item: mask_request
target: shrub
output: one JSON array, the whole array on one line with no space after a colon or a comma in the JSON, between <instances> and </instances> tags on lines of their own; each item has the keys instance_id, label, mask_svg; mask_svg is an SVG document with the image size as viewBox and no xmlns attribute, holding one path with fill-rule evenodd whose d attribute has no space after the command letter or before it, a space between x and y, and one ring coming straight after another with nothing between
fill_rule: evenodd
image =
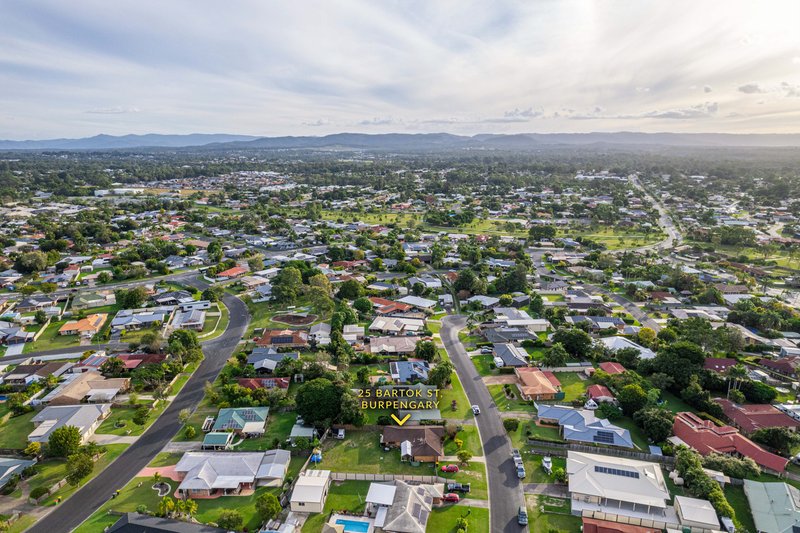
<instances>
[{"instance_id":1,"label":"shrub","mask_svg":"<svg viewBox=\"0 0 800 533\"><path fill-rule=\"evenodd\" d=\"M505 418L503 421L503 425L507 432L511 432L516 431L519 427L519 420L515 418Z\"/></svg>"},{"instance_id":2,"label":"shrub","mask_svg":"<svg viewBox=\"0 0 800 533\"><path fill-rule=\"evenodd\" d=\"M29 495L31 499L37 500L42 497L49 493L49 489L43 486L38 486L31 490Z\"/></svg>"},{"instance_id":3,"label":"shrub","mask_svg":"<svg viewBox=\"0 0 800 533\"><path fill-rule=\"evenodd\" d=\"M184 429L184 434L187 439L193 439L196 435L196 431L194 427L192 426L186 426L185 431Z\"/></svg>"}]
</instances>

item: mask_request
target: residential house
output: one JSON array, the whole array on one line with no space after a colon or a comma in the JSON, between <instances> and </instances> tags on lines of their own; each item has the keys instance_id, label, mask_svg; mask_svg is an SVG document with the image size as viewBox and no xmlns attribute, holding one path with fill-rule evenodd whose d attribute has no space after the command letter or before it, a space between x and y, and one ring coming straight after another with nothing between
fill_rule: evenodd
<instances>
[{"instance_id":1,"label":"residential house","mask_svg":"<svg viewBox=\"0 0 800 533\"><path fill-rule=\"evenodd\" d=\"M258 473L264 459L264 452L208 452L186 452L174 467L176 472L181 479L177 490L179 494L187 498L198 497L209 497L231 495L238 495L244 492L249 494L259 483Z\"/></svg>"},{"instance_id":2,"label":"residential house","mask_svg":"<svg viewBox=\"0 0 800 533\"><path fill-rule=\"evenodd\" d=\"M72 300L71 309L78 310L113 305L116 303L115 295L113 291L100 291L96 292L84 292L76 294Z\"/></svg>"},{"instance_id":3,"label":"residential house","mask_svg":"<svg viewBox=\"0 0 800 533\"><path fill-rule=\"evenodd\" d=\"M34 294L25 298L16 305L15 310L21 313L26 313L33 312L47 308L57 306L57 300L55 297L43 294Z\"/></svg>"},{"instance_id":4,"label":"residential house","mask_svg":"<svg viewBox=\"0 0 800 533\"><path fill-rule=\"evenodd\" d=\"M374 518L374 527L386 533L425 533L428 520L431 514L433 506L441 502L444 491L444 484L419 484L412 485L400 480L386 483L371 483L369 490L365 499L367 506L366 510L369 516Z\"/></svg>"},{"instance_id":5,"label":"residential house","mask_svg":"<svg viewBox=\"0 0 800 533\"><path fill-rule=\"evenodd\" d=\"M20 364L2 376L1 382L17 390L23 389L33 382L45 380L50 375L59 377L70 369L73 364L65 362L52 362L48 363L40 363Z\"/></svg>"},{"instance_id":6,"label":"residential house","mask_svg":"<svg viewBox=\"0 0 800 533\"><path fill-rule=\"evenodd\" d=\"M615 402L615 397L606 386L598 384L593 384L586 388L586 397L597 407L600 403L607 402Z\"/></svg>"},{"instance_id":7,"label":"residential house","mask_svg":"<svg viewBox=\"0 0 800 533\"><path fill-rule=\"evenodd\" d=\"M348 344L353 345L357 344L364 340L364 328L359 324L347 324L343 326L342 337Z\"/></svg>"},{"instance_id":8,"label":"residential house","mask_svg":"<svg viewBox=\"0 0 800 533\"><path fill-rule=\"evenodd\" d=\"M777 359L769 359L763 358L759 360L759 364L778 374L789 377L795 376L800 366L800 356L790 356Z\"/></svg>"},{"instance_id":9,"label":"residential house","mask_svg":"<svg viewBox=\"0 0 800 533\"><path fill-rule=\"evenodd\" d=\"M326 346L330 344L331 340L331 326L327 323L319 323L311 326L309 333L309 339L318 346Z\"/></svg>"},{"instance_id":10,"label":"residential house","mask_svg":"<svg viewBox=\"0 0 800 533\"><path fill-rule=\"evenodd\" d=\"M295 360L298 360L299 354L295 352L279 352L273 348L256 347L248 357L248 363L254 366L257 373L272 373L280 362L287 358Z\"/></svg>"},{"instance_id":11,"label":"residential house","mask_svg":"<svg viewBox=\"0 0 800 533\"><path fill-rule=\"evenodd\" d=\"M709 501L680 495L676 495L674 499L674 507L681 524L686 528L716 531L720 529L720 523L716 511L713 506Z\"/></svg>"},{"instance_id":12,"label":"residential house","mask_svg":"<svg viewBox=\"0 0 800 533\"><path fill-rule=\"evenodd\" d=\"M528 366L528 353L522 348L510 343L493 344L493 359L495 364L498 368L503 367L523 367Z\"/></svg>"},{"instance_id":13,"label":"residential house","mask_svg":"<svg viewBox=\"0 0 800 533\"><path fill-rule=\"evenodd\" d=\"M736 366L739 362L735 359L731 358L715 358L711 357L705 359L703 365L704 369L715 372L719 374L725 374L729 368Z\"/></svg>"},{"instance_id":14,"label":"residential house","mask_svg":"<svg viewBox=\"0 0 800 533\"><path fill-rule=\"evenodd\" d=\"M412 305L397 302L383 298L375 297L369 297L369 300L372 302L376 315L394 315L407 313L413 309Z\"/></svg>"},{"instance_id":15,"label":"residential house","mask_svg":"<svg viewBox=\"0 0 800 533\"><path fill-rule=\"evenodd\" d=\"M586 512L598 512L640 518L645 515L651 519L661 522L677 523L677 517L674 512L668 505L671 497L664 478L660 464L647 462L620 457L599 455L573 451L568 451L566 469L568 477L568 490L570 494L572 514L581 516Z\"/></svg>"},{"instance_id":16,"label":"residential house","mask_svg":"<svg viewBox=\"0 0 800 533\"><path fill-rule=\"evenodd\" d=\"M6 486L11 479L15 476L21 477L24 470L36 464L36 460L30 460L6 457L0 457L0 489Z\"/></svg>"},{"instance_id":17,"label":"residential house","mask_svg":"<svg viewBox=\"0 0 800 533\"><path fill-rule=\"evenodd\" d=\"M769 404L738 404L726 399L717 399L716 401L722 408L727 419L737 428L745 434L748 435L760 429L778 427L786 427L793 431L800 427L800 422L781 411L774 406Z\"/></svg>"},{"instance_id":18,"label":"residential house","mask_svg":"<svg viewBox=\"0 0 800 533\"><path fill-rule=\"evenodd\" d=\"M384 446L400 448L401 460L406 461L425 462L429 463L439 461L444 455L443 448L444 430L443 426L385 426L381 438L381 442Z\"/></svg>"},{"instance_id":19,"label":"residential house","mask_svg":"<svg viewBox=\"0 0 800 533\"><path fill-rule=\"evenodd\" d=\"M195 300L192 294L185 290L178 290L174 291L168 291L153 295L151 299L154 303L160 306L176 306L185 303L191 303Z\"/></svg>"},{"instance_id":20,"label":"residential house","mask_svg":"<svg viewBox=\"0 0 800 533\"><path fill-rule=\"evenodd\" d=\"M269 413L269 407L242 407L238 408L224 408L220 410L213 426L213 431L233 431L238 435L247 438L260 436L264 434Z\"/></svg>"},{"instance_id":21,"label":"residential house","mask_svg":"<svg viewBox=\"0 0 800 533\"><path fill-rule=\"evenodd\" d=\"M626 324L622 318L610 316L590 316L578 315L576 316L566 316L565 321L573 326L579 326L582 324L587 324L590 330L594 332L610 329L615 329L620 332L622 332Z\"/></svg>"},{"instance_id":22,"label":"residential house","mask_svg":"<svg viewBox=\"0 0 800 533\"><path fill-rule=\"evenodd\" d=\"M266 302L272 299L272 284L266 284L257 287L253 292L252 299L254 303Z\"/></svg>"},{"instance_id":23,"label":"residential house","mask_svg":"<svg viewBox=\"0 0 800 533\"><path fill-rule=\"evenodd\" d=\"M419 309L421 311L427 312L431 312L437 303L435 300L432 300L415 296L410 295L402 298L398 299L398 302L409 305L413 308Z\"/></svg>"},{"instance_id":24,"label":"residential house","mask_svg":"<svg viewBox=\"0 0 800 533\"><path fill-rule=\"evenodd\" d=\"M66 374L66 380L36 402L46 405L78 405L84 402L93 403L109 403L121 392L127 391L130 387L130 378L106 378L94 370L85 372Z\"/></svg>"},{"instance_id":25,"label":"residential house","mask_svg":"<svg viewBox=\"0 0 800 533\"><path fill-rule=\"evenodd\" d=\"M756 529L760 533L793 533L800 530L800 490L786 483L780 482L761 482L749 480L744 480L744 490Z\"/></svg>"},{"instance_id":26,"label":"residential house","mask_svg":"<svg viewBox=\"0 0 800 533\"><path fill-rule=\"evenodd\" d=\"M271 377L267 378L238 378L237 383L241 386L251 390L279 388L282 389L288 389L290 382L290 378L286 377Z\"/></svg>"},{"instance_id":27,"label":"residential house","mask_svg":"<svg viewBox=\"0 0 800 533\"><path fill-rule=\"evenodd\" d=\"M12 345L17 344L21 344L27 342L33 342L37 333L25 331L24 327L10 322L0 321L0 344Z\"/></svg>"},{"instance_id":28,"label":"residential house","mask_svg":"<svg viewBox=\"0 0 800 533\"><path fill-rule=\"evenodd\" d=\"M105 530L105 533L141 533L145 532L150 533L227 533L228 530L196 523L143 514L129 512L121 515L115 523Z\"/></svg>"},{"instance_id":29,"label":"residential house","mask_svg":"<svg viewBox=\"0 0 800 533\"><path fill-rule=\"evenodd\" d=\"M509 328L522 327L533 333L546 332L552 325L545 319L533 319L526 311L512 307L495 307L494 312L495 316L493 322Z\"/></svg>"},{"instance_id":30,"label":"residential house","mask_svg":"<svg viewBox=\"0 0 800 533\"><path fill-rule=\"evenodd\" d=\"M216 451L223 450L227 450L231 448L233 443L233 440L235 436L233 432L225 431L221 432L212 431L205 434L200 450L212 450Z\"/></svg>"},{"instance_id":31,"label":"residential house","mask_svg":"<svg viewBox=\"0 0 800 533\"><path fill-rule=\"evenodd\" d=\"M244 276L248 272L247 268L240 266L236 266L234 267L218 273L215 278L219 281L225 281L238 278Z\"/></svg>"},{"instance_id":32,"label":"residential house","mask_svg":"<svg viewBox=\"0 0 800 533\"><path fill-rule=\"evenodd\" d=\"M507 327L492 323L481 325L481 332L488 342L495 344L502 343L521 342L525 340L538 340L538 335L527 328L522 326Z\"/></svg>"},{"instance_id":33,"label":"residential house","mask_svg":"<svg viewBox=\"0 0 800 533\"><path fill-rule=\"evenodd\" d=\"M662 529L658 528L639 526L630 524L592 518L586 517L582 517L582 533L662 533Z\"/></svg>"},{"instance_id":34,"label":"residential house","mask_svg":"<svg viewBox=\"0 0 800 533\"><path fill-rule=\"evenodd\" d=\"M303 513L322 513L330 486L331 478L329 470L320 470L314 469L303 472L296 480L290 499L290 508L292 512Z\"/></svg>"},{"instance_id":35,"label":"residential house","mask_svg":"<svg viewBox=\"0 0 800 533\"><path fill-rule=\"evenodd\" d=\"M370 342L369 353L387 355L403 355L412 353L416 350L416 345L420 338L415 336L395 336L391 337L383 336L381 337L371 337Z\"/></svg>"},{"instance_id":36,"label":"residential house","mask_svg":"<svg viewBox=\"0 0 800 533\"><path fill-rule=\"evenodd\" d=\"M46 443L53 431L64 426L73 426L78 429L81 439L81 444L88 442L100 424L111 412L111 404L81 404L83 405L47 406L30 420L36 427L28 436L28 441Z\"/></svg>"},{"instance_id":37,"label":"residential house","mask_svg":"<svg viewBox=\"0 0 800 533\"><path fill-rule=\"evenodd\" d=\"M262 336L254 339L256 345L262 347L272 347L279 348L283 347L290 348L309 348L309 332L305 330L281 329L268 329L263 332Z\"/></svg>"},{"instance_id":38,"label":"residential house","mask_svg":"<svg viewBox=\"0 0 800 533\"><path fill-rule=\"evenodd\" d=\"M113 331L126 330L135 330L152 327L158 324L163 324L167 323L173 312L173 307L155 307L144 309L125 309L118 312L110 324Z\"/></svg>"},{"instance_id":39,"label":"residential house","mask_svg":"<svg viewBox=\"0 0 800 533\"><path fill-rule=\"evenodd\" d=\"M206 317L206 312L199 309L185 310L176 311L171 324L174 329L182 329L193 330L199 332L203 330Z\"/></svg>"},{"instance_id":40,"label":"residential house","mask_svg":"<svg viewBox=\"0 0 800 533\"><path fill-rule=\"evenodd\" d=\"M426 381L431 367L427 361L413 359L415 360L389 362L389 370L390 374L395 383L405 384Z\"/></svg>"},{"instance_id":41,"label":"residential house","mask_svg":"<svg viewBox=\"0 0 800 533\"><path fill-rule=\"evenodd\" d=\"M613 353L623 349L634 349L638 351L640 359L651 359L656 356L655 352L636 343L625 337L617 336L611 336L609 337L603 337L597 340L605 349Z\"/></svg>"},{"instance_id":42,"label":"residential house","mask_svg":"<svg viewBox=\"0 0 800 533\"><path fill-rule=\"evenodd\" d=\"M414 335L418 334L425 329L425 321L420 319L404 318L385 316L377 316L369 326L368 329L370 332L374 332L385 335Z\"/></svg>"},{"instance_id":43,"label":"residential house","mask_svg":"<svg viewBox=\"0 0 800 533\"><path fill-rule=\"evenodd\" d=\"M682 442L698 451L702 455L713 453L733 454L751 458L765 470L781 473L785 470L788 460L765 450L740 433L737 429L731 426L718 426L711 421L704 420L692 412L681 412L676 415L673 425L673 434Z\"/></svg>"},{"instance_id":44,"label":"residential house","mask_svg":"<svg viewBox=\"0 0 800 533\"><path fill-rule=\"evenodd\" d=\"M581 442L628 448L635 448L630 431L617 426L606 419L601 419L595 416L594 411L586 409L580 409L559 405L536 404L539 420L544 423L558 425L562 436L566 441Z\"/></svg>"},{"instance_id":45,"label":"residential house","mask_svg":"<svg viewBox=\"0 0 800 533\"><path fill-rule=\"evenodd\" d=\"M266 451L259 467L257 474L258 486L281 487L288 471L291 458L291 453L287 450L276 449Z\"/></svg>"},{"instance_id":46,"label":"residential house","mask_svg":"<svg viewBox=\"0 0 800 533\"><path fill-rule=\"evenodd\" d=\"M620 374L626 371L625 367L621 364L616 362L600 362L598 368L611 375Z\"/></svg>"},{"instance_id":47,"label":"residential house","mask_svg":"<svg viewBox=\"0 0 800 533\"><path fill-rule=\"evenodd\" d=\"M483 309L491 309L499 305L500 301L499 298L483 295L475 295L467 299L467 302L470 304L477 303Z\"/></svg>"},{"instance_id":48,"label":"residential house","mask_svg":"<svg viewBox=\"0 0 800 533\"><path fill-rule=\"evenodd\" d=\"M552 372L543 372L537 368L529 367L518 367L514 370L517 380L516 385L521 396L525 400L552 400L556 399L560 392L560 383Z\"/></svg>"},{"instance_id":49,"label":"residential house","mask_svg":"<svg viewBox=\"0 0 800 533\"><path fill-rule=\"evenodd\" d=\"M67 322L60 327L59 331L59 335L79 335L85 338L90 338L99 333L108 317L106 313L92 314L82 319Z\"/></svg>"}]
</instances>

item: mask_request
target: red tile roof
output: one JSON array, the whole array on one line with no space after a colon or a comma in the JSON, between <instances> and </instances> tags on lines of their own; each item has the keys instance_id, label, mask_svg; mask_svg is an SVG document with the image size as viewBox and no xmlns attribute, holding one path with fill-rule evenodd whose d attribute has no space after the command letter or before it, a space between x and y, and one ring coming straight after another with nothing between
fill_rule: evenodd
<instances>
[{"instance_id":1,"label":"red tile roof","mask_svg":"<svg viewBox=\"0 0 800 533\"><path fill-rule=\"evenodd\" d=\"M614 398L614 396L611 392L606 386L597 384L593 384L586 389L586 393L588 397L593 399L598 398L605 397Z\"/></svg>"},{"instance_id":2,"label":"red tile roof","mask_svg":"<svg viewBox=\"0 0 800 533\"><path fill-rule=\"evenodd\" d=\"M601 520L585 517L583 519L583 533L659 533L663 530L658 529L627 524Z\"/></svg>"},{"instance_id":3,"label":"red tile roof","mask_svg":"<svg viewBox=\"0 0 800 533\"><path fill-rule=\"evenodd\" d=\"M248 272L248 270L239 266L237 266L218 273L216 277L224 277L229 278L239 276L244 274Z\"/></svg>"},{"instance_id":4,"label":"red tile roof","mask_svg":"<svg viewBox=\"0 0 800 533\"><path fill-rule=\"evenodd\" d=\"M270 389L275 388L288 389L291 380L287 377L275 377L273 378L242 378L238 379L238 384L243 387L253 390L264 388Z\"/></svg>"},{"instance_id":5,"label":"red tile roof","mask_svg":"<svg viewBox=\"0 0 800 533\"><path fill-rule=\"evenodd\" d=\"M547 371L543 371L544 376L545 376L552 385L557 388L561 387L561 383L560 382L553 372Z\"/></svg>"},{"instance_id":6,"label":"red tile roof","mask_svg":"<svg viewBox=\"0 0 800 533\"><path fill-rule=\"evenodd\" d=\"M728 368L735 366L739 362L735 359L731 358L706 358L704 361L704 369L720 373L726 372Z\"/></svg>"},{"instance_id":7,"label":"red tile roof","mask_svg":"<svg viewBox=\"0 0 800 533\"><path fill-rule=\"evenodd\" d=\"M773 406L768 404L739 405L726 399L718 399L717 401L722 407L726 417L730 420L745 433L751 433L759 429L773 427L785 427L796 428L800 427L800 422L782 412Z\"/></svg>"},{"instance_id":8,"label":"red tile roof","mask_svg":"<svg viewBox=\"0 0 800 533\"><path fill-rule=\"evenodd\" d=\"M673 433L691 447L698 451L701 455L705 455L716 452L725 454L736 453L743 456L752 458L757 464L767 469L778 472L784 472L788 460L765 450L739 433L737 429L731 426L716 426L713 422L704 420L693 413L687 412L681 412L676 415L673 426Z\"/></svg>"},{"instance_id":9,"label":"red tile roof","mask_svg":"<svg viewBox=\"0 0 800 533\"><path fill-rule=\"evenodd\" d=\"M800 366L800 357L794 356L789 356L777 360L765 359L760 359L759 364L773 370L783 374L790 375L794 374Z\"/></svg>"},{"instance_id":10,"label":"red tile roof","mask_svg":"<svg viewBox=\"0 0 800 533\"><path fill-rule=\"evenodd\" d=\"M619 363L615 362L603 362L598 365L600 369L604 371L609 374L618 374L622 373L626 371L625 367Z\"/></svg>"}]
</instances>

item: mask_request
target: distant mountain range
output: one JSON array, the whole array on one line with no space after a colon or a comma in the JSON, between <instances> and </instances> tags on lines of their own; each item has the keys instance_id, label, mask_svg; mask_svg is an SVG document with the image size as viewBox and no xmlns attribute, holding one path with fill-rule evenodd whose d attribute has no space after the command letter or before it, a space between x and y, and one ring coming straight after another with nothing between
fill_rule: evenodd
<instances>
[{"instance_id":1,"label":"distant mountain range","mask_svg":"<svg viewBox=\"0 0 800 533\"><path fill-rule=\"evenodd\" d=\"M714 133L692 134L676 133L598 132L594 133L516 134L481 134L473 136L463 136L444 133L418 134L376 134L342 133L323 136L311 136L261 137L241 135L217 134L164 135L156 134L115 136L101 135L86 138L18 141L0 140L0 150L100 150L166 148L197 148L215 150L299 150L306 149L392 151L423 151L480 149L491 150L533 150L547 146L582 146L590 145L645 146L718 147L800 147L800 134L724 134Z\"/></svg>"}]
</instances>

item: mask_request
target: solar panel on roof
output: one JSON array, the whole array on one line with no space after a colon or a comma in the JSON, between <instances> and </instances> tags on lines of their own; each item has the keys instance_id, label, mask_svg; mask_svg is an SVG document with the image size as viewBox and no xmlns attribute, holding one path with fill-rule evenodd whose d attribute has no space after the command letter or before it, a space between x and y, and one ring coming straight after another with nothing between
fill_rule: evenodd
<instances>
[{"instance_id":1,"label":"solar panel on roof","mask_svg":"<svg viewBox=\"0 0 800 533\"><path fill-rule=\"evenodd\" d=\"M629 471L613 468L596 465L595 468L595 472L599 473L603 473L622 477L626 477L635 479L639 479L639 472L633 471Z\"/></svg>"},{"instance_id":2,"label":"solar panel on roof","mask_svg":"<svg viewBox=\"0 0 800 533\"><path fill-rule=\"evenodd\" d=\"M593 441L599 443L610 444L614 444L614 433L606 431L597 431L595 435L593 435Z\"/></svg>"}]
</instances>

